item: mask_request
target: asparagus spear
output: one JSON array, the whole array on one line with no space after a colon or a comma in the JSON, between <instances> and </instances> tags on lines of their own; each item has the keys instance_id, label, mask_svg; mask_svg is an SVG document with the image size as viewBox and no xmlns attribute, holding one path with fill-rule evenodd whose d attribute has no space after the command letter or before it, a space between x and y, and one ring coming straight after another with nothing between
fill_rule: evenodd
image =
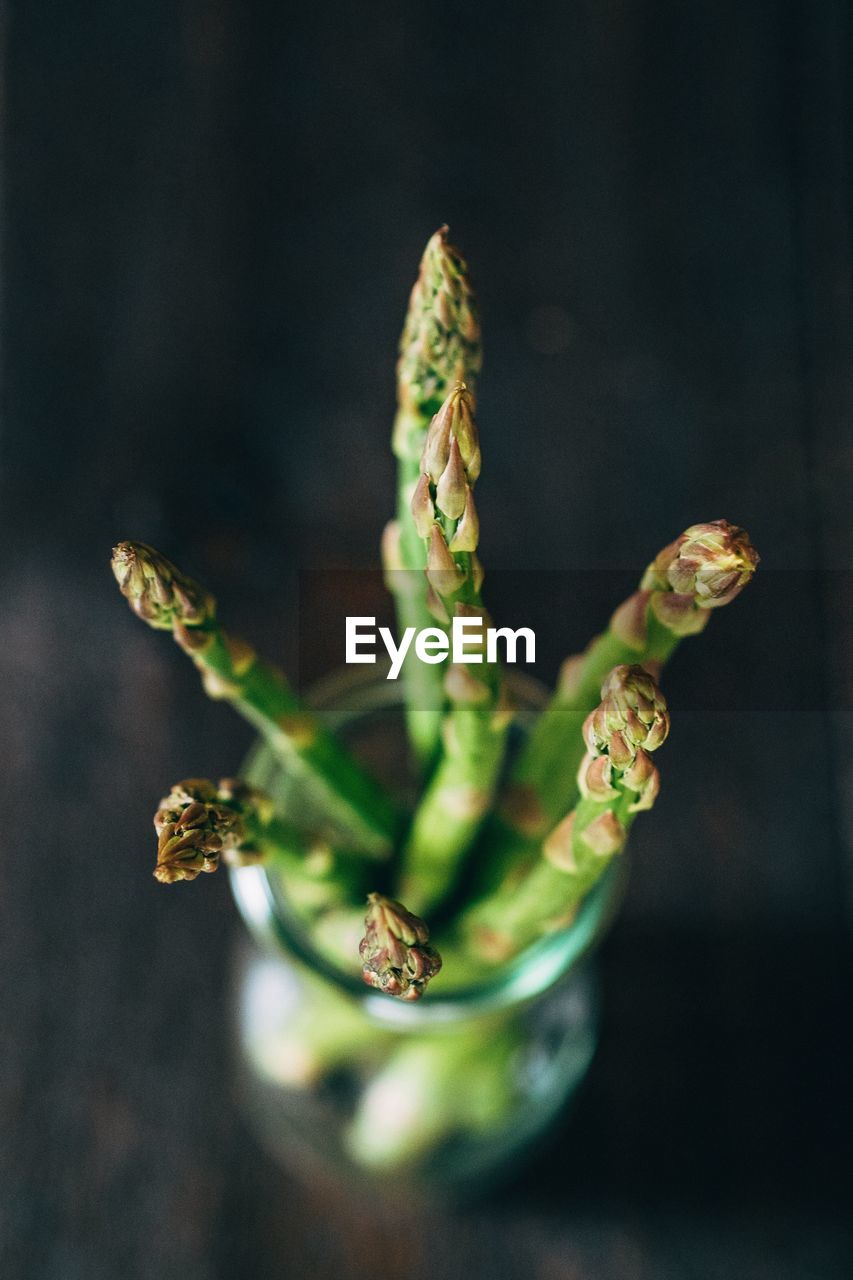
<instances>
[{"instance_id":1,"label":"asparagus spear","mask_svg":"<svg viewBox=\"0 0 853 1280\"><path fill-rule=\"evenodd\" d=\"M458 664L449 666L444 685L451 704L442 726L442 755L413 818L402 857L402 893L418 911L430 909L449 889L462 856L469 848L491 802L503 757L510 716L497 663L488 663L481 650L476 665ZM476 553L479 537L479 524L472 490L481 470L481 455L471 396L464 384L457 384L433 419L424 446L421 475L411 502L414 525L427 547L428 598L434 617L445 625L453 619L478 619L485 627L490 623L481 600L482 571Z\"/></svg>"},{"instance_id":2,"label":"asparagus spear","mask_svg":"<svg viewBox=\"0 0 853 1280\"><path fill-rule=\"evenodd\" d=\"M691 526L650 563L636 592L613 613L608 630L591 642L585 653L565 661L556 694L538 720L515 765L505 795L488 833L489 864L484 869L484 884L493 885L518 864L534 856L539 842L573 805L577 793L576 774L581 752L581 725L596 701L599 686L606 673L617 664L638 664L658 672L683 638L700 633L708 623L712 610L729 604L749 582L760 560L745 531L722 520Z\"/></svg>"},{"instance_id":3,"label":"asparagus spear","mask_svg":"<svg viewBox=\"0 0 853 1280\"><path fill-rule=\"evenodd\" d=\"M192 778L178 782L160 802L153 821L158 840L156 878L166 884L195 879L198 874L216 872L220 859L237 866L266 861L285 877L290 903L304 910L329 910L346 901L360 890L362 869L349 858L332 849L325 841L310 839L276 815L271 801L262 793L237 779L224 778L217 785L207 779Z\"/></svg>"},{"instance_id":4,"label":"asparagus spear","mask_svg":"<svg viewBox=\"0 0 853 1280\"><path fill-rule=\"evenodd\" d=\"M476 305L463 259L449 241L446 225L432 236L423 254L418 278L413 288L401 338L397 374L398 407L393 432L393 448L398 461L397 519L388 526L383 541L383 557L388 585L395 597L399 631L413 626L418 632L431 624L422 572L426 565L426 553L412 520L409 501L420 474L420 460L429 423L454 382L465 382L472 391L481 362L480 339ZM438 746L443 696L440 671L410 655L403 667L407 707L407 726L415 756L424 767L431 761Z\"/></svg>"},{"instance_id":5,"label":"asparagus spear","mask_svg":"<svg viewBox=\"0 0 853 1280\"><path fill-rule=\"evenodd\" d=\"M570 924L579 904L623 846L636 814L652 807L659 790L659 775L650 755L665 741L670 727L665 698L649 673L638 665L619 665L610 672L601 687L601 704L584 721L582 740L585 750L577 777L581 798L575 809L562 819L541 844L535 865L520 879L504 885L460 915L458 927L474 954L495 962L504 962L545 932Z\"/></svg>"},{"instance_id":6,"label":"asparagus spear","mask_svg":"<svg viewBox=\"0 0 853 1280\"><path fill-rule=\"evenodd\" d=\"M142 543L122 542L113 551L112 568L120 588L135 613L154 629L170 630L180 647L188 654L200 672L206 692L212 697L225 699L261 732L286 767L310 777L319 794L334 830L345 833L356 851L366 856L384 857L390 854L399 825L398 813L382 789L368 776L311 712L304 708L279 671L261 660L250 646L226 633L217 622L215 600L202 586L186 576L158 552Z\"/></svg>"},{"instance_id":7,"label":"asparagus spear","mask_svg":"<svg viewBox=\"0 0 853 1280\"><path fill-rule=\"evenodd\" d=\"M368 898L369 905L365 921L365 935L358 950L363 964L363 977L367 985L409 1002L420 999L428 983L441 969L441 956L429 945L429 931L425 923L397 902L377 893L371 893Z\"/></svg>"}]
</instances>

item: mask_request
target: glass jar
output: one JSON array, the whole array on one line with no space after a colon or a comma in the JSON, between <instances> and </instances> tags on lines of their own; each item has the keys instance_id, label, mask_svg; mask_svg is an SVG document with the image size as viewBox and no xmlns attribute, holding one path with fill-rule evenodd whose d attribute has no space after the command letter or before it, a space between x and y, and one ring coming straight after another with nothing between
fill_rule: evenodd
<instances>
[{"instance_id":1,"label":"glass jar","mask_svg":"<svg viewBox=\"0 0 853 1280\"><path fill-rule=\"evenodd\" d=\"M419 1003L400 1002L371 990L319 952L289 904L284 886L271 868L260 865L231 869L231 887L250 932L235 957L232 1006L240 1100L262 1144L286 1166L315 1178L337 1175L346 1182L376 1179L388 1190L467 1197L493 1184L507 1170L517 1171L520 1159L552 1125L584 1079L596 1046L598 1001L591 954L611 919L623 891L625 860L620 858L585 899L571 927L544 937L512 962L461 987L445 969ZM408 786L401 682L385 680L381 669L357 667L322 681L306 699L372 770L404 797ZM254 751L243 773L288 808L312 804L299 779L286 776L264 746ZM542 706L547 694L536 682L517 674L511 677L517 712L510 740L510 759Z\"/></svg>"}]
</instances>

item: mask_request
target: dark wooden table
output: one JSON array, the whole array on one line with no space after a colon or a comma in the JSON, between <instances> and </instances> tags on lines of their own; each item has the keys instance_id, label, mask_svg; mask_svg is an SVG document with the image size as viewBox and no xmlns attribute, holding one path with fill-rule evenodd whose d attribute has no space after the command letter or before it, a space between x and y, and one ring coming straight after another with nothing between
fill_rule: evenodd
<instances>
[{"instance_id":1,"label":"dark wooden table","mask_svg":"<svg viewBox=\"0 0 853 1280\"><path fill-rule=\"evenodd\" d=\"M548 3L527 7L391 4L292 7L196 0L135 6L14 3L5 6L5 430L2 438L0 992L0 1274L6 1280L529 1277L550 1280L828 1280L853 1274L849 878L851 663L851 318L849 10L840 0L792 3ZM606 1004L601 1048L580 1106L531 1170L480 1208L391 1219L361 1188L329 1198L284 1175L257 1149L234 1106L223 1013L230 950L241 929L223 878L167 893L150 880L152 804L175 777L233 770L250 738L225 709L206 703L175 647L137 626L117 597L105 562L113 540L136 535L161 544L216 587L224 613L306 682L341 658L336 628L309 636L310 609L333 572L341 600L356 599L393 497L388 443L396 333L422 241L446 218L467 251L481 288L488 353L480 406L486 468L478 490L493 612L537 627L543 679L602 622L650 553L692 520L724 516L748 526L764 558L755 586L678 657L667 680L675 721L660 807L638 830L628 903L601 956Z\"/></svg>"}]
</instances>

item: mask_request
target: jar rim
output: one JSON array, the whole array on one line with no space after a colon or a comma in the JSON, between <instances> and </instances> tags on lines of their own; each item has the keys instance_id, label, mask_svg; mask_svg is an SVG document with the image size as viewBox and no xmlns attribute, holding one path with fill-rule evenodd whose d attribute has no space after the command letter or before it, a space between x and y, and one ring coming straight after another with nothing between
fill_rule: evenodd
<instances>
[{"instance_id":1,"label":"jar rim","mask_svg":"<svg viewBox=\"0 0 853 1280\"><path fill-rule=\"evenodd\" d=\"M605 934L621 901L627 878L627 860L623 853L584 898L571 925L542 937L492 972L443 993L439 979L423 1000L412 1002L398 1001L372 989L319 952L305 927L276 890L264 864L230 867L231 890L247 928L264 948L287 953L363 1008L366 1015L378 1022L403 1028L452 1022L493 1013L534 1000L579 966ZM403 692L398 683L386 680L381 664L376 667L346 668L323 678L309 690L304 701L328 717L332 729L357 724L359 716L403 707ZM518 719L531 723L549 695L542 684L524 673L512 672L509 677L521 714ZM248 758L244 770L264 745L258 743Z\"/></svg>"}]
</instances>

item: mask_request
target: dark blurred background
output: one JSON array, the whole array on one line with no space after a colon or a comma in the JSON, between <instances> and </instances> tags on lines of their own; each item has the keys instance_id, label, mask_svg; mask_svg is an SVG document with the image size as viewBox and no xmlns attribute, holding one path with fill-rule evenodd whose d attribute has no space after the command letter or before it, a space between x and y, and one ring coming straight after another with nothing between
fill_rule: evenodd
<instances>
[{"instance_id":1,"label":"dark blurred background","mask_svg":"<svg viewBox=\"0 0 853 1280\"><path fill-rule=\"evenodd\" d=\"M611 0L517 5L175 2L70 4L5 2L4 410L2 431L0 997L0 1269L5 1280L240 1280L284 1276L433 1280L482 1275L543 1280L826 1280L853 1275L849 860L853 628L851 506L850 7L841 1ZM319 1197L279 1171L256 1147L232 1104L223 1010L230 945L241 929L223 876L188 891L158 891L151 874L150 812L166 784L181 776L233 771L250 738L225 708L206 703L178 650L134 623L107 568L109 545L125 535L153 541L212 585L226 617L309 682L341 654L338 635L308 636L304 613L325 579L364 583L394 497L389 437L396 338L422 246L444 220L469 259L481 297L487 358L478 405L486 466L478 493L494 614L537 628L542 679L602 624L648 557L688 523L723 516L748 527L764 559L756 584L675 660L667 684L675 722L659 810L637 829L629 900L601 955L606 1003L602 1043L581 1106L530 1171L479 1209L383 1217L365 1195ZM381 605L353 588L354 613Z\"/></svg>"}]
</instances>

